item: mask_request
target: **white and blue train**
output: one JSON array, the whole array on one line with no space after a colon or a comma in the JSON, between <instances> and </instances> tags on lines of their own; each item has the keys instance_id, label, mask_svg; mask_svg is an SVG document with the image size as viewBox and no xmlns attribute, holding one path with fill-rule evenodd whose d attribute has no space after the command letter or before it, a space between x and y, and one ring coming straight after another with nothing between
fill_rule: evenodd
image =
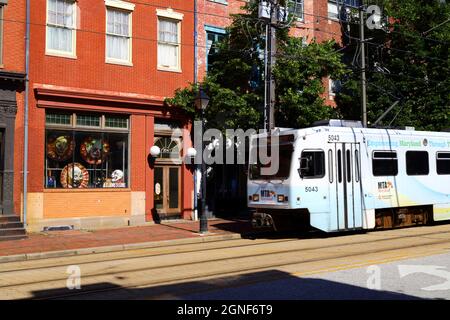
<instances>
[{"instance_id":1,"label":"white and blue train","mask_svg":"<svg viewBox=\"0 0 450 320\"><path fill-rule=\"evenodd\" d=\"M324 124L304 129L275 129L270 136L264 134L251 136L248 187L248 207L256 209L253 215L253 226L258 227L272 227L277 231L289 226L309 226L327 232L398 227L425 224L434 221L450 220L450 133L417 131L412 128L403 130L391 129L363 128L360 122L337 120L330 120ZM259 144L259 148L270 148L272 142L278 144L279 168L275 174L263 175L263 169L269 165L262 165L254 149Z\"/></svg>"}]
</instances>

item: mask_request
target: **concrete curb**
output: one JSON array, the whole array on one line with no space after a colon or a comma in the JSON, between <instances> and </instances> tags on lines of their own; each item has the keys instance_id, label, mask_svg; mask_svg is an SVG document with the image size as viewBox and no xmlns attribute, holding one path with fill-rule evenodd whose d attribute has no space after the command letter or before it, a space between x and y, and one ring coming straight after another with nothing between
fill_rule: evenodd
<instances>
[{"instance_id":1,"label":"concrete curb","mask_svg":"<svg viewBox=\"0 0 450 320\"><path fill-rule=\"evenodd\" d=\"M201 236L197 238L187 238L136 243L132 243L120 245L114 245L86 248L72 249L56 251L52 251L33 253L23 254L4 256L0 256L0 263L16 262L34 260L53 258L75 256L102 253L115 252L131 250L162 247L180 245L193 244L238 239L242 239L242 234L226 234L224 235L211 235Z\"/></svg>"}]
</instances>

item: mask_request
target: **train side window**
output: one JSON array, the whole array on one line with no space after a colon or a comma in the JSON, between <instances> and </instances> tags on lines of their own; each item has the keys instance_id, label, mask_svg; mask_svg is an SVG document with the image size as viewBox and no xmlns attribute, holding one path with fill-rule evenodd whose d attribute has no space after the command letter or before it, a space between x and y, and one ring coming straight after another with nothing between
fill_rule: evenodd
<instances>
[{"instance_id":1,"label":"train side window","mask_svg":"<svg viewBox=\"0 0 450 320\"><path fill-rule=\"evenodd\" d=\"M347 178L347 182L351 182L352 171L351 168L351 163L352 159L351 158L351 154L350 150L347 150L346 153L346 160Z\"/></svg>"},{"instance_id":2,"label":"train side window","mask_svg":"<svg viewBox=\"0 0 450 320\"><path fill-rule=\"evenodd\" d=\"M301 155L300 164L300 176L303 178L323 178L325 175L325 155L324 151L303 151Z\"/></svg>"},{"instance_id":3,"label":"train side window","mask_svg":"<svg viewBox=\"0 0 450 320\"><path fill-rule=\"evenodd\" d=\"M436 160L437 174L442 175L446 175L450 174L450 152L438 152L436 158Z\"/></svg>"},{"instance_id":4,"label":"train side window","mask_svg":"<svg viewBox=\"0 0 450 320\"><path fill-rule=\"evenodd\" d=\"M355 150L355 181L358 182L359 182L360 177L358 176L360 176L359 159L359 151L357 150Z\"/></svg>"},{"instance_id":5,"label":"train side window","mask_svg":"<svg viewBox=\"0 0 450 320\"><path fill-rule=\"evenodd\" d=\"M337 162L338 170L338 182L341 183L342 181L342 157L341 153L342 154L341 150L338 150L338 164Z\"/></svg>"},{"instance_id":6,"label":"train side window","mask_svg":"<svg viewBox=\"0 0 450 320\"><path fill-rule=\"evenodd\" d=\"M398 164L397 153L394 151L373 151L372 166L373 176L396 176L398 173Z\"/></svg>"},{"instance_id":7,"label":"train side window","mask_svg":"<svg viewBox=\"0 0 450 320\"><path fill-rule=\"evenodd\" d=\"M428 175L429 173L429 163L428 152L426 151L407 151L406 154L406 170L408 175Z\"/></svg>"},{"instance_id":8,"label":"train side window","mask_svg":"<svg viewBox=\"0 0 450 320\"><path fill-rule=\"evenodd\" d=\"M332 183L333 183L333 178L334 180L333 174L334 176L333 165L333 154L331 148L328 152L328 156L329 162L328 160L329 174L329 182Z\"/></svg>"}]
</instances>

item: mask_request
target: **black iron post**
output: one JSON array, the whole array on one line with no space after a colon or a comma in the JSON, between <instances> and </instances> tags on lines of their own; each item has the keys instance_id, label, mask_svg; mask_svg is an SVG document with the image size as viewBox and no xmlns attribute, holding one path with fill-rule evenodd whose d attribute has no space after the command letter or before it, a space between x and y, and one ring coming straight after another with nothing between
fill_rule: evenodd
<instances>
[{"instance_id":1,"label":"black iron post","mask_svg":"<svg viewBox=\"0 0 450 320\"><path fill-rule=\"evenodd\" d=\"M206 165L205 161L203 157L204 143L202 138L202 148L201 153L202 151L201 158L202 159L201 166L201 189L202 187L201 194L201 202L200 225L200 233L203 234L208 232L208 224L206 214L206 194L207 184L206 182L207 178ZM202 134L205 127L205 111L202 107L201 115L202 113Z\"/></svg>"},{"instance_id":2,"label":"black iron post","mask_svg":"<svg viewBox=\"0 0 450 320\"><path fill-rule=\"evenodd\" d=\"M207 176L206 167L206 163L203 157L204 155L204 145L203 136L201 138L201 167L201 199L200 222L200 234L204 234L208 232L208 224L206 214L206 182ZM203 131L205 127L205 111L207 106L209 102L209 98L200 86L198 93L195 99L195 105L196 109L201 111L201 131L203 135Z\"/></svg>"}]
</instances>

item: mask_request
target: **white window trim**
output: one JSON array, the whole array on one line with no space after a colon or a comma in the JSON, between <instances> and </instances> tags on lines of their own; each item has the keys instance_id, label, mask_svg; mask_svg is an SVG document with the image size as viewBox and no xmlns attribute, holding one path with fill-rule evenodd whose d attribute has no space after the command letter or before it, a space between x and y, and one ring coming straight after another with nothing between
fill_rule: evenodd
<instances>
[{"instance_id":1,"label":"white window trim","mask_svg":"<svg viewBox=\"0 0 450 320\"><path fill-rule=\"evenodd\" d=\"M302 16L300 17L295 17L295 20L298 22L304 23L305 19L305 12L304 14L305 8L305 0L302 0Z\"/></svg>"},{"instance_id":2,"label":"white window trim","mask_svg":"<svg viewBox=\"0 0 450 320\"><path fill-rule=\"evenodd\" d=\"M335 97L337 93L333 91L333 81L335 81L330 78L328 78L328 82L329 86L328 87L329 99L334 100Z\"/></svg>"},{"instance_id":3,"label":"white window trim","mask_svg":"<svg viewBox=\"0 0 450 320\"><path fill-rule=\"evenodd\" d=\"M175 20L183 20L184 14L173 11L173 9L169 8L165 9L156 9L157 16Z\"/></svg>"},{"instance_id":4,"label":"white window trim","mask_svg":"<svg viewBox=\"0 0 450 320\"><path fill-rule=\"evenodd\" d=\"M127 66L133 66L132 57L132 38L133 40L132 33L132 12L134 9L134 3L133 6L132 4L133 8L132 10L124 9L121 7L109 5L108 6L107 2L118 2L125 3L122 1L105 0L106 7L105 16L105 63L109 64L113 64ZM120 9L128 12L129 14L129 59L127 60L118 59L114 58L111 58L107 56L107 44L106 46L108 33L107 32L107 13L108 7L110 7L114 9Z\"/></svg>"},{"instance_id":5,"label":"white window trim","mask_svg":"<svg viewBox=\"0 0 450 320\"><path fill-rule=\"evenodd\" d=\"M158 47L160 43L159 36L159 26L160 18L171 20L177 23L178 33L178 43L177 41L178 49L178 59L176 68L164 66L159 64L157 60L157 70L161 71L165 71L181 73L182 71L181 64L182 58L181 60L182 55L181 40L182 35L181 34L181 22L184 15L180 13L175 12L170 8L162 10L163 9L156 9L158 18L157 21L157 51L158 51ZM158 52L157 53L157 59L158 61Z\"/></svg>"},{"instance_id":6,"label":"white window trim","mask_svg":"<svg viewBox=\"0 0 450 320\"><path fill-rule=\"evenodd\" d=\"M119 0L105 0L105 5L108 7L110 7L124 10L129 11L134 11L135 7L135 4Z\"/></svg>"},{"instance_id":7,"label":"white window trim","mask_svg":"<svg viewBox=\"0 0 450 320\"><path fill-rule=\"evenodd\" d=\"M339 21L339 15L337 3L330 0L328 0L327 7L327 11L328 11L327 15L329 19L327 24L331 24L332 21ZM330 11L331 10L333 11Z\"/></svg>"},{"instance_id":8,"label":"white window trim","mask_svg":"<svg viewBox=\"0 0 450 320\"><path fill-rule=\"evenodd\" d=\"M224 5L228 5L228 0L210 0L208 1Z\"/></svg>"},{"instance_id":9,"label":"white window trim","mask_svg":"<svg viewBox=\"0 0 450 320\"><path fill-rule=\"evenodd\" d=\"M76 51L77 35L77 25L78 19L77 21L78 15L78 8L76 0L73 0L73 15L72 38L72 52L68 52L59 50L49 49L47 46L47 35L48 37L47 29L49 25L48 12L48 0L46 0L46 24L45 47L45 54L51 56L61 57L73 59L77 59Z\"/></svg>"}]
</instances>

